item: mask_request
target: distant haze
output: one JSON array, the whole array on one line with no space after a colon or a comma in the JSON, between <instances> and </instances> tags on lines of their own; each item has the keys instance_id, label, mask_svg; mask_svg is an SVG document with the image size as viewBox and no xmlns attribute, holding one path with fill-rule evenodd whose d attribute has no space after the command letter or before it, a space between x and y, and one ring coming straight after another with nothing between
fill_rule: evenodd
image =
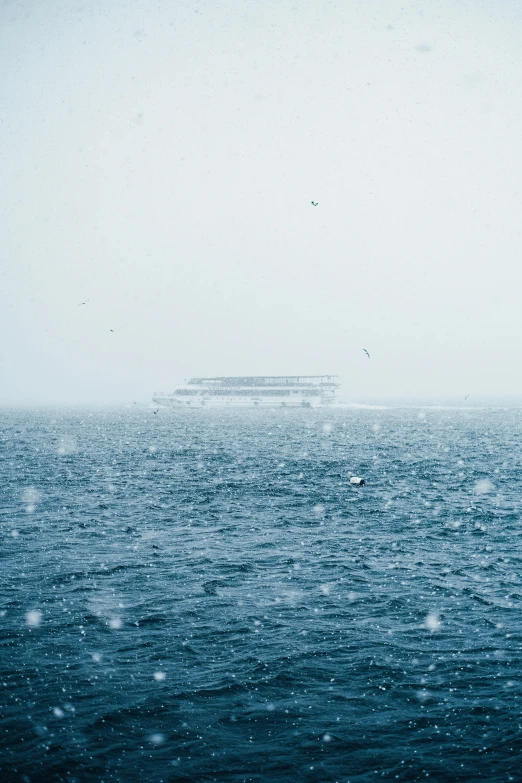
<instances>
[{"instance_id":1,"label":"distant haze","mask_svg":"<svg viewBox=\"0 0 522 783\"><path fill-rule=\"evenodd\" d=\"M354 401L390 395L496 395L522 392L522 222L521 4L512 0L398 2L378 0L197 2L16 0L0 5L1 82L0 87L0 381L0 402L149 400L155 390L169 391L188 375L339 374L345 383L344 395Z\"/></svg>"}]
</instances>

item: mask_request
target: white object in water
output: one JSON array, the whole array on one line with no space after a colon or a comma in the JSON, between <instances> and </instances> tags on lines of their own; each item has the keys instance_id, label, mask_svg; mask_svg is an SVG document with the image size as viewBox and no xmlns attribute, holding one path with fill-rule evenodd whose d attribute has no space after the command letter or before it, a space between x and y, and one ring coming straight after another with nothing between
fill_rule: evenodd
<instances>
[{"instance_id":1,"label":"white object in water","mask_svg":"<svg viewBox=\"0 0 522 783\"><path fill-rule=\"evenodd\" d=\"M361 486L365 485L365 480L359 477L351 477L350 480L350 484Z\"/></svg>"}]
</instances>

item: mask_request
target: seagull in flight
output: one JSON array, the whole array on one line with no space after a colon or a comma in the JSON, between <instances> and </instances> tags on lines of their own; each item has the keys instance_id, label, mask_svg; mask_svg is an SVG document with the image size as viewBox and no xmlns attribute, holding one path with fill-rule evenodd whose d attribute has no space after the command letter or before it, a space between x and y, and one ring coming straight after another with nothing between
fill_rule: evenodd
<instances>
[{"instance_id":1,"label":"seagull in flight","mask_svg":"<svg viewBox=\"0 0 522 783\"><path fill-rule=\"evenodd\" d=\"M81 306L86 304L86 303L90 301L90 299L88 299L83 302L80 303L76 306Z\"/></svg>"},{"instance_id":2,"label":"seagull in flight","mask_svg":"<svg viewBox=\"0 0 522 783\"><path fill-rule=\"evenodd\" d=\"M311 203L313 206L317 206L318 204L318 202L311 201Z\"/></svg>"},{"instance_id":3,"label":"seagull in flight","mask_svg":"<svg viewBox=\"0 0 522 783\"><path fill-rule=\"evenodd\" d=\"M366 354L369 359L371 358L369 352L365 349L362 350L366 353Z\"/></svg>"}]
</instances>

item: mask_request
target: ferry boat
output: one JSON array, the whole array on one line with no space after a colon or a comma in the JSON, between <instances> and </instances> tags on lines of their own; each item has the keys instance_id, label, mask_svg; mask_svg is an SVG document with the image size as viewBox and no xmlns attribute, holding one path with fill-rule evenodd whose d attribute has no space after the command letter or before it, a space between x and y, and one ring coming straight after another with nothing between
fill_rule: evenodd
<instances>
[{"instance_id":1,"label":"ferry boat","mask_svg":"<svg viewBox=\"0 0 522 783\"><path fill-rule=\"evenodd\" d=\"M265 408L298 407L306 408L330 406L337 402L336 395L339 384L337 376L323 375L321 376L256 376L192 378L176 388L171 394L155 393L153 399L156 404L175 408L228 407L261 407Z\"/></svg>"}]
</instances>

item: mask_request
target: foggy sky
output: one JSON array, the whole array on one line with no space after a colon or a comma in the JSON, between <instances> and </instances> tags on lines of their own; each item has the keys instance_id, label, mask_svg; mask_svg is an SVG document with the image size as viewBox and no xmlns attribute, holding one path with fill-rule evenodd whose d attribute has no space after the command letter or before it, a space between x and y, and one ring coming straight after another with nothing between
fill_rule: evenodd
<instances>
[{"instance_id":1,"label":"foggy sky","mask_svg":"<svg viewBox=\"0 0 522 783\"><path fill-rule=\"evenodd\" d=\"M0 5L0 243L0 402L146 400L191 375L337 373L343 378L345 397L354 401L389 395L504 394L522 392L521 211L522 198L521 5L515 0L449 2L230 0L158 2L147 0L4 2Z\"/></svg>"}]
</instances>

